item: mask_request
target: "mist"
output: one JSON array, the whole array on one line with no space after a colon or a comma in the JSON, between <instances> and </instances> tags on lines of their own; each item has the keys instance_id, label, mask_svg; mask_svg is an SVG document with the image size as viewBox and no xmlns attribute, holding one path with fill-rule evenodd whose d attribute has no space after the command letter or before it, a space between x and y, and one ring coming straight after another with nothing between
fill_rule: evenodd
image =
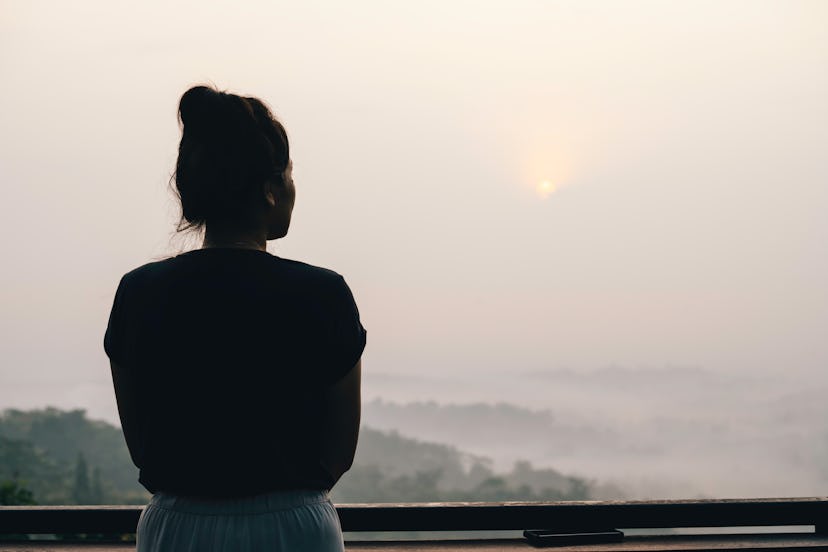
<instances>
[{"instance_id":1,"label":"mist","mask_svg":"<svg viewBox=\"0 0 828 552\"><path fill-rule=\"evenodd\" d=\"M0 273L0 408L85 407L91 416L118 422L102 338L120 275L155 258L200 245L198 238L173 235L179 209L168 189L179 137L176 103L188 86L204 82L266 100L289 132L298 200L289 236L268 245L271 252L341 272L354 292L369 339L363 362L366 400L404 406L430 400L442 405L503 404L553 414L557 424L585 429L577 455L555 453L571 436L550 430L546 444L506 450L466 443L505 466L521 457L583 475L633 483L648 473L661 482L643 481L641 494L813 494L825 484L819 471L826 431L817 397L828 385L828 258L824 251L828 229L828 71L828 5L818 1L637 2L429 2L405 5L376 2L277 4L245 1L232 8L198 2L125 6L99 1L64 3L1 1L0 227L5 268ZM455 438L406 425L417 438ZM759 457L766 463L745 472L743 459ZM586 439L592 431L606 432L607 439Z\"/></svg>"}]
</instances>

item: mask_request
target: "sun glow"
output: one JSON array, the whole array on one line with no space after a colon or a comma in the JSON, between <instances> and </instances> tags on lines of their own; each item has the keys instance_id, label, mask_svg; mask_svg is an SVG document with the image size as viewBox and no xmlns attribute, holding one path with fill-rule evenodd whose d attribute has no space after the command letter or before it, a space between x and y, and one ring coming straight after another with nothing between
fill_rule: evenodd
<instances>
[{"instance_id":1,"label":"sun glow","mask_svg":"<svg viewBox=\"0 0 828 552\"><path fill-rule=\"evenodd\" d=\"M549 180L542 180L536 187L536 191L538 195L541 199L545 199L557 191L558 187Z\"/></svg>"},{"instance_id":2,"label":"sun glow","mask_svg":"<svg viewBox=\"0 0 828 552\"><path fill-rule=\"evenodd\" d=\"M571 186L575 175L574 156L566 151L564 147L556 144L545 146L528 147L522 165L522 181L524 190L539 200L545 200Z\"/></svg>"}]
</instances>

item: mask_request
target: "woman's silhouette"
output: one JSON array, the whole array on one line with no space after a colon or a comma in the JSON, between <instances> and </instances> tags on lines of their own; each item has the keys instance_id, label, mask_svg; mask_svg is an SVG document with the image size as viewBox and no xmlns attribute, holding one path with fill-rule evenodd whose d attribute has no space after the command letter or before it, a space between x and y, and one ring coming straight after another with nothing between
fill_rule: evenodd
<instances>
[{"instance_id":1,"label":"woman's silhouette","mask_svg":"<svg viewBox=\"0 0 828 552\"><path fill-rule=\"evenodd\" d=\"M261 101L197 85L183 94L178 108L182 134L174 179L183 214L178 229L205 229L203 248L140 266L121 277L103 343L109 357L122 427L132 459L140 471L139 480L154 496L141 515L137 536L139 551L184 550L343 550L339 521L327 493L351 465L356 447L360 413L360 360L366 338L352 294L341 276L332 271L270 255L265 243L288 232L295 195L288 141L285 130Z\"/></svg>"}]
</instances>

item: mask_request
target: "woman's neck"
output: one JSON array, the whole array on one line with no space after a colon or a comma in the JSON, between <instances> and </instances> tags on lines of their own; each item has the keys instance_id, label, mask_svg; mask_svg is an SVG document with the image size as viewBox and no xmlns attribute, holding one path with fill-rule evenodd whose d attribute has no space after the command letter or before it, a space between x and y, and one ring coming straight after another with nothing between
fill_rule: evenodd
<instances>
[{"instance_id":1,"label":"woman's neck","mask_svg":"<svg viewBox=\"0 0 828 552\"><path fill-rule=\"evenodd\" d=\"M205 233L205 236L202 248L233 248L256 249L266 251L266 246L267 242L265 233L232 233L212 232L208 229Z\"/></svg>"}]
</instances>

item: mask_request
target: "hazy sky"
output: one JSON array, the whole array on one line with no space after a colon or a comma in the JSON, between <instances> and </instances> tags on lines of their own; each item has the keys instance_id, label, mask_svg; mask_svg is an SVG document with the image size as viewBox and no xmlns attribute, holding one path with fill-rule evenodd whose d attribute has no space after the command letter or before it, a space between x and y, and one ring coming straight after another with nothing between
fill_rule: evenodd
<instances>
[{"instance_id":1,"label":"hazy sky","mask_svg":"<svg viewBox=\"0 0 828 552\"><path fill-rule=\"evenodd\" d=\"M175 249L170 239L178 210L167 188L178 144L177 100L190 85L203 82L265 99L289 129L298 197L290 235L269 245L270 252L331 268L343 274L355 293L369 337L364 361L366 389L373 374L465 374L556 369L590 370L606 366L692 366L714 371L822 373L828 359L828 154L828 1L481 1L230 3L0 0L0 238L3 250L0 326L0 405L113 403L111 395L93 395L111 384L102 339L117 282L124 272Z\"/></svg>"}]
</instances>

